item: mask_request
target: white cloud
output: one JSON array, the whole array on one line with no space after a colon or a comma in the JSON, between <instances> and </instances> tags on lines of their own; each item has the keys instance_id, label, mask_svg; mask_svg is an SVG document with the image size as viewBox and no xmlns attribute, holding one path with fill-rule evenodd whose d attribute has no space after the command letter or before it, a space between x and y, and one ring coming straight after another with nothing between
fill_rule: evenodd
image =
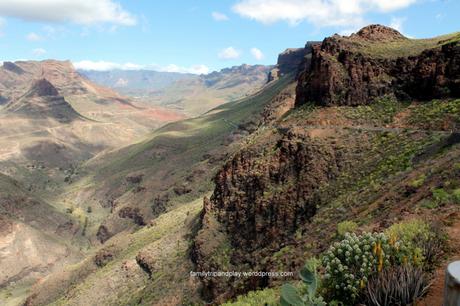
<instances>
[{"instance_id":1,"label":"white cloud","mask_svg":"<svg viewBox=\"0 0 460 306\"><path fill-rule=\"evenodd\" d=\"M236 59L240 57L241 53L233 47L229 47L224 49L219 52L218 57L221 59L227 60Z\"/></svg>"},{"instance_id":2,"label":"white cloud","mask_svg":"<svg viewBox=\"0 0 460 306\"><path fill-rule=\"evenodd\" d=\"M292 25L296 25L303 21L307 21L318 27L337 26L341 27L356 28L365 24L365 14L369 12L388 12L393 11L407 7L419 0L315 0L240 0L233 7L234 11L243 17L255 20L264 24L268 24L280 21L284 21Z\"/></svg>"},{"instance_id":3,"label":"white cloud","mask_svg":"<svg viewBox=\"0 0 460 306\"><path fill-rule=\"evenodd\" d=\"M262 60L264 58L264 54L263 53L260 49L256 48L251 48L250 53L251 51L252 56L257 60Z\"/></svg>"},{"instance_id":4,"label":"white cloud","mask_svg":"<svg viewBox=\"0 0 460 306\"><path fill-rule=\"evenodd\" d=\"M150 65L141 65L128 62L129 63L119 63L104 61L95 61L83 60L85 61L74 62L73 64L76 69L85 70L105 71L116 70L140 70L142 69L159 71L164 72L193 73L191 74L205 74L209 73L209 68L204 65L195 65L188 67L184 67L172 64L166 66L162 66L154 64Z\"/></svg>"},{"instance_id":5,"label":"white cloud","mask_svg":"<svg viewBox=\"0 0 460 306\"><path fill-rule=\"evenodd\" d=\"M32 32L27 35L26 34L26 39L29 41L34 42L41 41L43 38L39 35L33 32Z\"/></svg>"},{"instance_id":6,"label":"white cloud","mask_svg":"<svg viewBox=\"0 0 460 306\"><path fill-rule=\"evenodd\" d=\"M403 25L406 19L406 18L393 17L391 20L390 24L390 28L391 27L397 30L402 33L403 31Z\"/></svg>"},{"instance_id":7,"label":"white cloud","mask_svg":"<svg viewBox=\"0 0 460 306\"><path fill-rule=\"evenodd\" d=\"M172 64L164 67L159 67L158 65L155 69L155 66L151 67L155 70L165 72L175 72L181 73L202 74L207 74L211 71L210 70L206 65L195 65L188 67L183 67Z\"/></svg>"},{"instance_id":8,"label":"white cloud","mask_svg":"<svg viewBox=\"0 0 460 306\"><path fill-rule=\"evenodd\" d=\"M30 21L49 22L71 22L84 25L91 25L101 23L109 23L127 26L131 26L136 24L136 18L131 14L123 9L121 5L111 0L42 0L18 0L12 1L0 0L0 15L4 16L17 18Z\"/></svg>"},{"instance_id":9,"label":"white cloud","mask_svg":"<svg viewBox=\"0 0 460 306\"><path fill-rule=\"evenodd\" d=\"M32 54L35 56L42 56L48 52L45 49L41 48L37 48L33 50L32 49Z\"/></svg>"},{"instance_id":10,"label":"white cloud","mask_svg":"<svg viewBox=\"0 0 460 306\"><path fill-rule=\"evenodd\" d=\"M123 63L123 64L105 61L96 61L82 60L84 61L74 62L73 64L76 69L87 70L106 71L119 69L122 70L136 70L141 69L144 67L143 66L131 63Z\"/></svg>"},{"instance_id":11,"label":"white cloud","mask_svg":"<svg viewBox=\"0 0 460 306\"><path fill-rule=\"evenodd\" d=\"M229 20L228 16L222 13L218 12L212 12L212 16L215 21L227 21Z\"/></svg>"}]
</instances>

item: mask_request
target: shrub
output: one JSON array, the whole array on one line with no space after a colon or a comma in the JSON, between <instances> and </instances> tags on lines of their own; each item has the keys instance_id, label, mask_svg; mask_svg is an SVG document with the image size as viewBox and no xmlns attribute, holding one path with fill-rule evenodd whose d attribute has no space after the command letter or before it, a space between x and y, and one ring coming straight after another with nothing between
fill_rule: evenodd
<instances>
[{"instance_id":1,"label":"shrub","mask_svg":"<svg viewBox=\"0 0 460 306\"><path fill-rule=\"evenodd\" d=\"M303 283L303 288L298 289L290 284L286 284L282 285L280 301L281 306L327 306L323 299L318 293L318 289L320 285L320 278L317 272L318 261L315 259L310 259L305 265L299 274L301 279Z\"/></svg>"},{"instance_id":2,"label":"shrub","mask_svg":"<svg viewBox=\"0 0 460 306\"><path fill-rule=\"evenodd\" d=\"M233 302L224 303L222 306L251 306L255 305L268 306L277 306L280 304L278 303L279 297L278 290L269 288L270 289L259 290L250 292L245 295L239 297Z\"/></svg>"},{"instance_id":3,"label":"shrub","mask_svg":"<svg viewBox=\"0 0 460 306\"><path fill-rule=\"evenodd\" d=\"M391 241L400 241L402 246L402 247L398 255L403 264L409 262L421 267L422 265L425 270L431 270L443 251L445 244L445 235L441 229L435 226L418 219L408 221L392 225L385 232Z\"/></svg>"},{"instance_id":4,"label":"shrub","mask_svg":"<svg viewBox=\"0 0 460 306\"><path fill-rule=\"evenodd\" d=\"M351 233L356 231L358 227L358 225L356 222L352 221L343 221L345 222L340 222L337 226L337 233L339 237L345 237L343 236L347 233Z\"/></svg>"},{"instance_id":5,"label":"shrub","mask_svg":"<svg viewBox=\"0 0 460 306\"><path fill-rule=\"evenodd\" d=\"M452 195L453 199L456 204L460 204L460 188L453 190Z\"/></svg>"},{"instance_id":6,"label":"shrub","mask_svg":"<svg viewBox=\"0 0 460 306\"><path fill-rule=\"evenodd\" d=\"M413 263L417 265L421 265L423 261L423 251L420 247L418 242L421 240L426 241L430 239L430 226L421 220L415 219L410 221L399 223L393 225L385 231L386 235L388 236L391 241L401 241L403 245L403 249L399 253L399 260L404 263L406 263L411 259L410 256L412 256Z\"/></svg>"},{"instance_id":7,"label":"shrub","mask_svg":"<svg viewBox=\"0 0 460 306\"><path fill-rule=\"evenodd\" d=\"M438 207L439 205L434 201L428 199L424 199L420 202L420 206L424 208L430 209L434 209Z\"/></svg>"},{"instance_id":8,"label":"shrub","mask_svg":"<svg viewBox=\"0 0 460 306\"><path fill-rule=\"evenodd\" d=\"M323 264L325 268L324 283L330 298L340 301L348 305L353 305L358 299L362 290L365 286L371 274L382 271L385 266L389 266L392 259L393 247L384 233L366 233L360 236L353 234L345 234L345 239L332 245L323 257Z\"/></svg>"},{"instance_id":9,"label":"shrub","mask_svg":"<svg viewBox=\"0 0 460 306\"><path fill-rule=\"evenodd\" d=\"M408 265L398 266L385 269L382 273L377 274L371 277L366 287L366 305L371 306L383 306L406 305L415 305L415 302L421 297L425 295L430 285L426 276L422 269Z\"/></svg>"},{"instance_id":10,"label":"shrub","mask_svg":"<svg viewBox=\"0 0 460 306\"><path fill-rule=\"evenodd\" d=\"M446 204L449 202L450 198L450 196L448 192L447 192L442 188L437 188L432 190L432 194L434 199L437 204Z\"/></svg>"},{"instance_id":11,"label":"shrub","mask_svg":"<svg viewBox=\"0 0 460 306\"><path fill-rule=\"evenodd\" d=\"M421 187L424 183L426 179L426 175L424 174L422 174L416 179L410 182L410 186L417 189Z\"/></svg>"}]
</instances>

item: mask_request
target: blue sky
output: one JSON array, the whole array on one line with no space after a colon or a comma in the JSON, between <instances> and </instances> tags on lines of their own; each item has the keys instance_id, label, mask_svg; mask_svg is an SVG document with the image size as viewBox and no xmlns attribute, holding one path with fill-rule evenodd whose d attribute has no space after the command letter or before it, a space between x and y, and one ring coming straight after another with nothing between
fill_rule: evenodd
<instances>
[{"instance_id":1,"label":"blue sky","mask_svg":"<svg viewBox=\"0 0 460 306\"><path fill-rule=\"evenodd\" d=\"M279 53L289 47L301 47L309 40L318 40L335 33L348 34L370 23L379 23L396 27L406 35L417 38L429 37L460 30L460 1L454 0L172 0L165 1L149 0L0 0L0 45L3 53L0 61L24 59L69 59L78 67L97 69L101 70L114 68L129 69L139 68L200 73L240 64L274 64Z\"/></svg>"}]
</instances>

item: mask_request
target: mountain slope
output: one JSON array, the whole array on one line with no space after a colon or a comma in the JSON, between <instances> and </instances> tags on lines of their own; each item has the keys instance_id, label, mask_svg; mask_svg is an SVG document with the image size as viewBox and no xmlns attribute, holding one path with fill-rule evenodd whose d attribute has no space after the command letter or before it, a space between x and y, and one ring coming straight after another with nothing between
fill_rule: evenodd
<instances>
[{"instance_id":1,"label":"mountain slope","mask_svg":"<svg viewBox=\"0 0 460 306\"><path fill-rule=\"evenodd\" d=\"M288 103L292 106L294 101L291 95L294 91L292 77L288 76L267 86L260 92L248 98L225 104L199 117L169 124L153 133L148 140L119 150L98 156L87 163L60 199L77 199L74 204L82 210L87 206L92 206L92 212L87 214L89 224L87 234L102 242L101 249L81 263L79 268L53 274L33 290L28 300L31 306L58 300L57 304L73 305L85 301L94 301L106 305L117 303L127 304L132 303L161 305L192 302L202 303L198 294L199 282L190 278L189 272L193 267L189 257L190 236L195 230L201 204L201 197L210 190L209 174L218 169L228 154L237 150L244 137L252 132L272 114L272 104ZM95 256L108 253L109 263L101 267L94 267ZM117 297L112 295L112 291L100 282L101 277L111 280L111 286L120 289L121 295ZM126 285L126 277L130 278L130 285ZM130 288L137 288L125 293Z\"/></svg>"},{"instance_id":2,"label":"mountain slope","mask_svg":"<svg viewBox=\"0 0 460 306\"><path fill-rule=\"evenodd\" d=\"M437 38L425 51L409 48L412 53L405 53L400 58L399 47L386 54L391 60L380 61L377 55L366 55L359 49L353 49L356 39L374 47L399 41L410 47L411 41L394 30L380 26L370 26L349 37L334 36L313 47L311 63L301 72L297 87L296 108L281 120L277 121L273 127L251 137L250 144L239 151L224 165L214 178L215 188L210 199L205 199L202 227L195 239L194 256L198 271L292 271L299 270L308 257L317 256L336 240L337 224L343 221L355 221L363 231L381 231L397 221L418 218L440 223L459 221L459 208L453 196L460 184L456 172L447 170L460 161L460 136L455 130L459 123L460 100L455 99L460 69L458 65L459 48L458 41L439 43ZM244 277L240 278L202 278L204 298L209 301L223 302L245 291L280 285L285 279ZM419 94L428 102L399 102L392 93L400 88L407 88L406 97L411 95L410 87L381 76L387 72L376 64L397 65L399 71L408 71L404 78L420 88ZM420 89L427 84L438 85L439 80L452 90L443 93L444 99L431 101L430 88ZM440 189L447 195L441 206L435 192ZM416 67L440 67L425 74L426 70ZM423 83L424 76L428 76L437 82ZM424 177L418 185L413 184L419 177ZM448 255L455 259L458 253Z\"/></svg>"},{"instance_id":3,"label":"mountain slope","mask_svg":"<svg viewBox=\"0 0 460 306\"><path fill-rule=\"evenodd\" d=\"M272 67L257 65L242 65L216 71L206 75L181 74L151 71L110 71L106 72L80 71L91 80L100 81L105 85L121 93L129 95L139 101L143 101L155 105L161 105L182 112L188 116L196 116L227 102L236 100L255 93L267 83L268 73Z\"/></svg>"},{"instance_id":4,"label":"mountain slope","mask_svg":"<svg viewBox=\"0 0 460 306\"><path fill-rule=\"evenodd\" d=\"M37 279L63 266L77 261L82 257L76 246L82 242L79 236L80 230L78 222L41 200L36 198L23 188L20 183L0 173L0 229L2 234L0 240L0 288L6 287L12 283L18 288L27 287ZM0 294L0 301L3 304L7 303Z\"/></svg>"},{"instance_id":5,"label":"mountain slope","mask_svg":"<svg viewBox=\"0 0 460 306\"><path fill-rule=\"evenodd\" d=\"M37 119L41 119L52 118L61 123L68 123L78 118L82 118L65 99L64 97L60 96L56 88L46 79L40 79L34 83L28 92L26 93L16 101L12 101L5 106L5 111L31 117Z\"/></svg>"},{"instance_id":6,"label":"mountain slope","mask_svg":"<svg viewBox=\"0 0 460 306\"><path fill-rule=\"evenodd\" d=\"M326 39L320 44L307 44L305 50L283 55L277 69L285 73L252 96L222 105L196 118L171 123L155 131L144 140L124 148L100 153L72 172L61 192L48 195L48 200L74 212L71 216L86 220L85 234L92 246L85 259L76 265L54 273L32 288L27 297L27 305L77 305L95 303L103 305L190 305L230 301L247 291L272 287L269 301L258 299L258 304L275 301L280 286L292 277L198 277L189 271L278 271L295 272L311 257L320 256L331 244L339 239L338 226L343 221L356 223L357 231L381 232L401 220L420 219L439 224L440 230L451 235L445 240L453 248L442 255L449 259L458 257L458 232L460 221L460 136L457 130L460 123L460 101L457 94L459 51L458 34L422 41L405 38L396 31L382 26L370 26L349 37L335 36ZM441 99L432 99L438 87L450 89L439 92ZM389 45L383 59L379 49ZM418 88L420 96L411 91Z\"/></svg>"}]
</instances>

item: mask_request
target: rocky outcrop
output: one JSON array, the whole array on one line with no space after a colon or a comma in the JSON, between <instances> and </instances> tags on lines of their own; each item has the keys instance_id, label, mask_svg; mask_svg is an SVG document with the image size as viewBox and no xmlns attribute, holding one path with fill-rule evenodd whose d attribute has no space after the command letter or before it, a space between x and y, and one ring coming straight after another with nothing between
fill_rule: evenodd
<instances>
[{"instance_id":1,"label":"rocky outcrop","mask_svg":"<svg viewBox=\"0 0 460 306\"><path fill-rule=\"evenodd\" d=\"M120 218L125 218L130 219L136 224L142 226L146 224L144 220L144 218L140 211L140 209L136 207L136 208L129 207L125 207L121 209L120 210L118 214Z\"/></svg>"},{"instance_id":2,"label":"rocky outcrop","mask_svg":"<svg viewBox=\"0 0 460 306\"><path fill-rule=\"evenodd\" d=\"M256 271L270 271L272 267L260 258L268 258L292 240L296 232L314 216L317 208L314 194L322 185L335 178L347 165L347 152L339 149L335 145L311 138L303 133L290 130L276 142L274 146L260 147L244 150L235 155L216 175L214 192L209 201L205 201L203 219L203 229L197 236L194 255L199 270L208 271L231 269L242 269ZM204 286L204 296L209 299L225 300L235 294L237 286L250 290L265 286L270 280L263 278L254 278L235 281L245 283L223 283L221 279L208 278L203 280ZM208 243L199 243L208 240L222 241L209 251ZM229 262L224 268L219 260L213 260L213 258L229 258ZM212 255L215 249L232 250L224 254Z\"/></svg>"},{"instance_id":3,"label":"rocky outcrop","mask_svg":"<svg viewBox=\"0 0 460 306\"><path fill-rule=\"evenodd\" d=\"M305 48L293 48L287 49L279 55L276 67L270 71L269 76L269 81L275 80L284 75L291 73L297 74L300 67L309 67L310 62L311 58L312 46L321 42L307 42Z\"/></svg>"},{"instance_id":4,"label":"rocky outcrop","mask_svg":"<svg viewBox=\"0 0 460 306\"><path fill-rule=\"evenodd\" d=\"M96 236L98 240L102 243L105 243L112 235L109 231L107 227L105 225L101 225L98 229Z\"/></svg>"},{"instance_id":5,"label":"rocky outcrop","mask_svg":"<svg viewBox=\"0 0 460 306\"><path fill-rule=\"evenodd\" d=\"M114 256L114 252L108 248L107 248L99 250L94 257L94 263L95 263L97 267L103 267L113 260Z\"/></svg>"},{"instance_id":6,"label":"rocky outcrop","mask_svg":"<svg viewBox=\"0 0 460 306\"><path fill-rule=\"evenodd\" d=\"M385 44L404 45L406 49L411 49L411 41L393 29L377 25L371 25L348 37L344 37L337 35L327 38L319 45L313 45L311 66L305 66L299 76L296 105L301 105L309 101L325 106L336 105L362 105L372 103L376 98L386 95L393 95L402 99L428 99L452 96L459 97L460 71L460 45L456 42L441 42L417 55L409 56L392 56L391 51L385 57L372 55L371 48L384 47Z\"/></svg>"},{"instance_id":7,"label":"rocky outcrop","mask_svg":"<svg viewBox=\"0 0 460 306\"><path fill-rule=\"evenodd\" d=\"M370 25L363 28L356 33L353 33L351 36L352 40L354 38L375 42L380 42L385 41L383 42L402 40L406 40L407 38L403 36L400 32L392 28L376 24Z\"/></svg>"}]
</instances>

